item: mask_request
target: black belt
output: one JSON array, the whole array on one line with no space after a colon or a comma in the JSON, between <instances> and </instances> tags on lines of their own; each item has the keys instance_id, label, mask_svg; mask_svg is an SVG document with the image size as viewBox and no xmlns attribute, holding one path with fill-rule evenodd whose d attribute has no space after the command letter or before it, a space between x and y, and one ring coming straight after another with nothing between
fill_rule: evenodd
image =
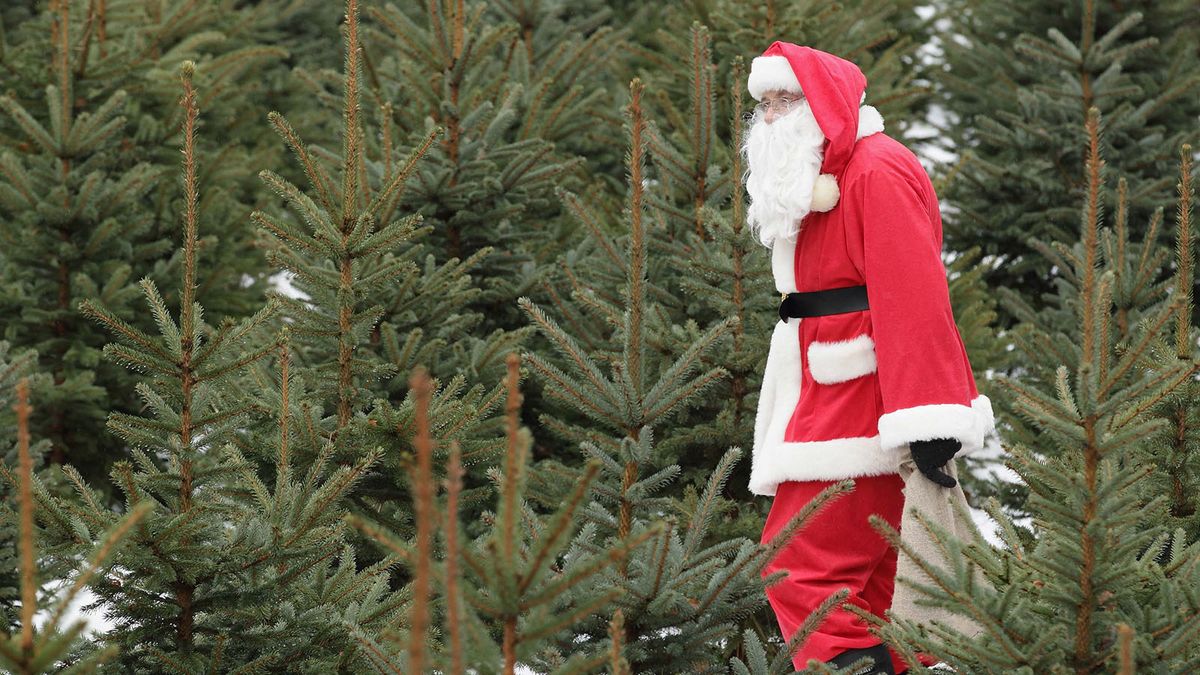
<instances>
[{"instance_id":1,"label":"black belt","mask_svg":"<svg viewBox=\"0 0 1200 675\"><path fill-rule=\"evenodd\" d=\"M861 311L869 308L865 284L864 285L809 292L783 293L779 309L780 320L785 321L789 318L799 318L821 316Z\"/></svg>"}]
</instances>

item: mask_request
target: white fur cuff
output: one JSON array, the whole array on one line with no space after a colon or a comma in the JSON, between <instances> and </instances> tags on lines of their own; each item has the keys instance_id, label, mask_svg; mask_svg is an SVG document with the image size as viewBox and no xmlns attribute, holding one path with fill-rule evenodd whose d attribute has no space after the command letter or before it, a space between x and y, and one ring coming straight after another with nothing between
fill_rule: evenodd
<instances>
[{"instance_id":1,"label":"white fur cuff","mask_svg":"<svg viewBox=\"0 0 1200 675\"><path fill-rule=\"evenodd\" d=\"M811 342L807 350L808 366L814 380L822 384L835 384L851 380L875 372L877 365L873 339L868 335L863 334L850 340L834 342Z\"/></svg>"},{"instance_id":2,"label":"white fur cuff","mask_svg":"<svg viewBox=\"0 0 1200 675\"><path fill-rule=\"evenodd\" d=\"M994 430L994 419L990 402L986 396L980 395L969 406L957 404L933 404L901 409L881 416L877 424L883 450L894 450L914 441L941 438L955 438L963 445L959 455L972 453L982 448L985 435Z\"/></svg>"},{"instance_id":3,"label":"white fur cuff","mask_svg":"<svg viewBox=\"0 0 1200 675\"><path fill-rule=\"evenodd\" d=\"M795 92L802 92L801 87L786 57L778 55L757 57L752 60L751 70L748 79L748 91L755 100L760 100L764 92L777 89Z\"/></svg>"}]
</instances>

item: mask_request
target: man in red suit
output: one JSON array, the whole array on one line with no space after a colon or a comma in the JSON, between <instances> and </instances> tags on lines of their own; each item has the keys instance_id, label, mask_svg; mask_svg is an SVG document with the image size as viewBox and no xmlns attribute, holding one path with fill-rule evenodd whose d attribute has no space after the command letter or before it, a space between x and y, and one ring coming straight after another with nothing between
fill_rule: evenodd
<instances>
[{"instance_id":1,"label":"man in red suit","mask_svg":"<svg viewBox=\"0 0 1200 675\"><path fill-rule=\"evenodd\" d=\"M789 576L766 591L786 640L829 594L848 587L847 601L879 616L891 605L897 554L869 525L866 517L875 512L899 529L904 497L898 462L909 455L924 477L950 489L956 481L942 470L954 456L978 450L993 423L990 401L978 393L963 344L952 315L941 252L942 230L937 198L925 170L908 148L883 133L883 117L865 101L866 79L858 67L829 53L778 41L753 61L747 89L759 103L746 135L748 223L752 232L771 251L774 280L781 295L780 318L772 336L756 417L750 490L774 497L762 538L765 542L822 489L841 479L855 478L855 489L817 514L765 571L787 570ZM864 620L838 607L800 647L793 660L799 670L811 659L842 667L866 657L876 664L866 673L903 673L906 665L868 632Z\"/></svg>"}]
</instances>

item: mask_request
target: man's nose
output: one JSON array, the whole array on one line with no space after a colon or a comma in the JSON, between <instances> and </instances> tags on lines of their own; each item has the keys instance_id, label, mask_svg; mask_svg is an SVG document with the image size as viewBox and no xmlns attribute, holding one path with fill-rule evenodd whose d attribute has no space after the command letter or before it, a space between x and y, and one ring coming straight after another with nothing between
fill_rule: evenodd
<instances>
[{"instance_id":1,"label":"man's nose","mask_svg":"<svg viewBox=\"0 0 1200 675\"><path fill-rule=\"evenodd\" d=\"M766 112L764 116L764 123L771 124L778 116L778 115L773 108L769 108Z\"/></svg>"}]
</instances>

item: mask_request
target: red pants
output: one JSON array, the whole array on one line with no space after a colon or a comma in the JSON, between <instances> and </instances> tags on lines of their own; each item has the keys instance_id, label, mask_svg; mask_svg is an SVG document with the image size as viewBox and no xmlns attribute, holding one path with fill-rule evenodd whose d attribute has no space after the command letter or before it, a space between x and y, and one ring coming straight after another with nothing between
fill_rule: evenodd
<instances>
[{"instance_id":1,"label":"red pants","mask_svg":"<svg viewBox=\"0 0 1200 675\"><path fill-rule=\"evenodd\" d=\"M789 575L765 591L785 639L789 638L819 604L840 588L850 588L846 601L879 616L891 605L896 567L896 551L867 523L869 514L877 514L899 530L903 506L903 482L897 474L856 478L854 490L826 504L764 570L764 576L785 569ZM824 662L847 650L874 646L881 641L868 633L866 621L837 606L794 655L793 662L797 670L803 670L810 658ZM763 543L773 538L799 510L822 490L837 481L785 481L778 486L762 535ZM893 664L898 673L908 668L893 651Z\"/></svg>"}]
</instances>

